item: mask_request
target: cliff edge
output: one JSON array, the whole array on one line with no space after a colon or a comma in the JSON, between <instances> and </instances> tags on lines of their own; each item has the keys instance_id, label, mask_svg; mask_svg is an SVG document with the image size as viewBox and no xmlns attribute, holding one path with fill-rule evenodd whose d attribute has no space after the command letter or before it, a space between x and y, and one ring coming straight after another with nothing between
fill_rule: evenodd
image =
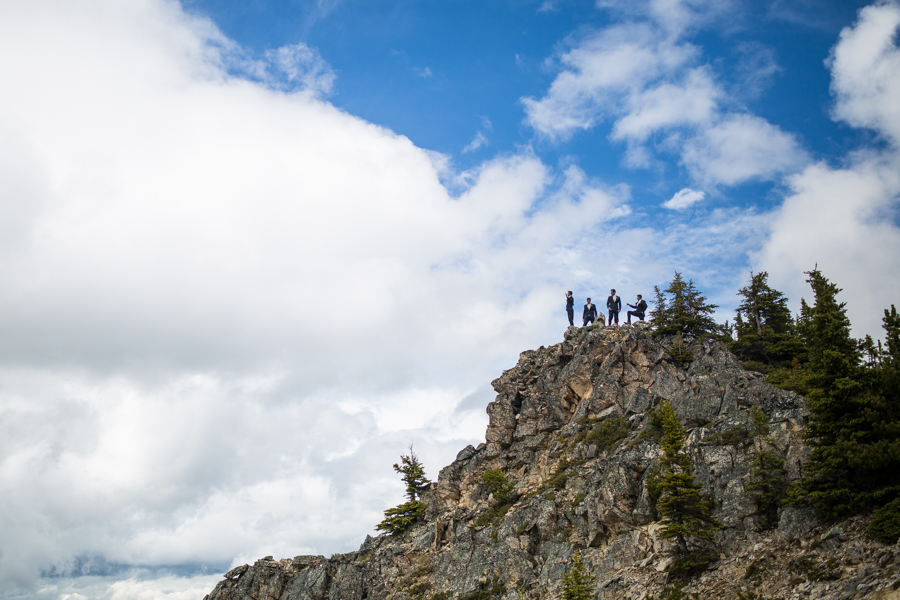
<instances>
[{"instance_id":1,"label":"cliff edge","mask_svg":"<svg viewBox=\"0 0 900 600\"><path fill-rule=\"evenodd\" d=\"M691 458L696 478L713 502L713 515L721 524L712 547L719 559L686 584L684 591L705 599L782 598L870 598L900 600L900 548L879 543L866 533L864 516L833 524L822 522L812 510L781 508L774 523L761 515L747 486L755 453L772 449L785 458L786 478L795 479L808 450L801 440L808 415L803 397L769 386L761 375L744 370L721 342L698 342L690 348L693 359L686 367L679 366L669 340L652 338L642 323L633 328L569 328L562 343L521 353L518 364L492 383L498 397L486 407L490 419L484 444L463 449L421 498L427 505L426 519L400 535L368 537L358 551L331 556L303 556L275 561L270 557L231 570L205 600L463 600L556 598L574 552L579 550L601 600L672 596L667 568L672 563L671 540L664 539L648 486L663 449L651 433L650 412L667 398L687 432L684 451ZM499 469L513 486L502 502L485 489L481 475L488 469ZM763 411L769 431L761 434L752 417Z\"/></svg>"}]
</instances>

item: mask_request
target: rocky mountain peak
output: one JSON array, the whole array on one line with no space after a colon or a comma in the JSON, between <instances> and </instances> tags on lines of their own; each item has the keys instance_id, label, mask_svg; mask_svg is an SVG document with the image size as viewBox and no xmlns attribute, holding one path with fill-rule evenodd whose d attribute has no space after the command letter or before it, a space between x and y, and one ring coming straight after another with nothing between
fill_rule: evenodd
<instances>
[{"instance_id":1,"label":"rocky mountain peak","mask_svg":"<svg viewBox=\"0 0 900 600\"><path fill-rule=\"evenodd\" d=\"M489 419L485 443L464 448L423 495L427 518L400 535L369 537L358 551L329 558L301 556L274 562L271 557L230 571L206 600L394 599L473 600L557 597L574 550L579 550L600 598L659 598L666 594L673 541L663 537L649 482L663 452L650 420L652 411L667 399L687 432L683 449L721 527L710 544L719 558L687 586L703 598L800 597L847 598L850 588L855 597L888 597L900 583L900 552L866 537L860 518L836 525L821 523L811 510L780 509L776 524L764 518L747 486L755 453L772 450L784 458L787 479L795 479L808 450L801 438L808 414L803 397L769 386L761 375L744 370L720 341L702 341L681 349L679 340L654 338L642 322L634 327L568 328L561 343L521 353L518 364L491 383L498 396L487 407ZM759 415L763 414L769 431L759 431ZM494 474L492 490L484 473Z\"/></svg>"}]
</instances>

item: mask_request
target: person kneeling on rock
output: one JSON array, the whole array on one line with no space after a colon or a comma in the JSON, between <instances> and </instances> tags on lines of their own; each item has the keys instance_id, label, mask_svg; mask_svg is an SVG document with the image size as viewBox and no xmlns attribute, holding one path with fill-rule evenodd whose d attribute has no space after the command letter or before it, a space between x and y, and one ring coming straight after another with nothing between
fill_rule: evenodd
<instances>
[{"instance_id":1,"label":"person kneeling on rock","mask_svg":"<svg viewBox=\"0 0 900 600\"><path fill-rule=\"evenodd\" d=\"M644 321L644 317L647 307L647 303L642 299L642 295L638 294L637 297L637 305L628 304L626 305L635 309L634 311L627 311L627 323L631 325L631 316L634 315L638 317L640 321Z\"/></svg>"}]
</instances>

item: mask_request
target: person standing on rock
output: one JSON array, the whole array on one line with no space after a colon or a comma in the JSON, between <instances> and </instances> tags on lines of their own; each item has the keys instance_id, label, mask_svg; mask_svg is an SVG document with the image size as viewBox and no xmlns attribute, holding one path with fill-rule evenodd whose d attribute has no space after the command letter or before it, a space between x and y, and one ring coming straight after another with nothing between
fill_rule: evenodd
<instances>
[{"instance_id":1,"label":"person standing on rock","mask_svg":"<svg viewBox=\"0 0 900 600\"><path fill-rule=\"evenodd\" d=\"M640 321L644 321L645 312L647 308L647 303L642 299L642 295L638 293L637 298L637 305L628 304L626 305L636 310L632 311L627 311L627 323L631 325L631 319L632 315L637 316Z\"/></svg>"},{"instance_id":2,"label":"person standing on rock","mask_svg":"<svg viewBox=\"0 0 900 600\"><path fill-rule=\"evenodd\" d=\"M621 298L616 295L616 290L612 289L607 300L607 307L609 311L609 318L607 322L611 326L614 320L618 326L618 315L621 310Z\"/></svg>"},{"instance_id":3,"label":"person standing on rock","mask_svg":"<svg viewBox=\"0 0 900 600\"><path fill-rule=\"evenodd\" d=\"M573 317L574 319L574 298L571 291L566 292L566 311L568 319L569 326L574 326Z\"/></svg>"},{"instance_id":4,"label":"person standing on rock","mask_svg":"<svg viewBox=\"0 0 900 600\"><path fill-rule=\"evenodd\" d=\"M583 314L583 326L587 326L589 323L593 324L597 317L597 312L596 305L591 304L591 298L587 297L587 303L584 307Z\"/></svg>"}]
</instances>

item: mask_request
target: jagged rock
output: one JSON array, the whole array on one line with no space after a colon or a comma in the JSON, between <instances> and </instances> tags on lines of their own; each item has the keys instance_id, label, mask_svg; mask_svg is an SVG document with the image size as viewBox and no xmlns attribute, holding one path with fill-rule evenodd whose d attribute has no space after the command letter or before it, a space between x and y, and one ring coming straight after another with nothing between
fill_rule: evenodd
<instances>
[{"instance_id":1,"label":"jagged rock","mask_svg":"<svg viewBox=\"0 0 900 600\"><path fill-rule=\"evenodd\" d=\"M652 339L646 322L627 327L569 327L561 344L521 353L518 364L491 383L498 396L488 406L489 423L484 444L464 448L424 494L426 519L399 536L367 537L359 551L330 557L304 556L274 562L271 557L231 570L206 600L347 600L485 598L556 598L574 550L578 549L602 599L660 597L674 542L661 537L647 482L662 450L649 435L649 412L663 399L669 399L688 432L684 451L693 461L696 478L715 502L714 516L724 525L715 535L720 560L685 589L704 598L737 598L752 593L767 598L900 598L900 550L876 542L865 534L865 518L825 527L812 509L782 509L776 530L760 531L764 523L746 486L754 453L764 442L752 436L751 407L758 407L770 418L768 445L785 455L789 478L796 478L809 451L801 439L808 415L803 397L769 386L760 375L745 371L720 342L707 341L691 346L692 363L679 369L668 352L674 339ZM481 474L488 468L500 468L514 484L516 502L503 513L482 485ZM624 439L602 439L598 429L615 418L626 426Z\"/></svg>"}]
</instances>

